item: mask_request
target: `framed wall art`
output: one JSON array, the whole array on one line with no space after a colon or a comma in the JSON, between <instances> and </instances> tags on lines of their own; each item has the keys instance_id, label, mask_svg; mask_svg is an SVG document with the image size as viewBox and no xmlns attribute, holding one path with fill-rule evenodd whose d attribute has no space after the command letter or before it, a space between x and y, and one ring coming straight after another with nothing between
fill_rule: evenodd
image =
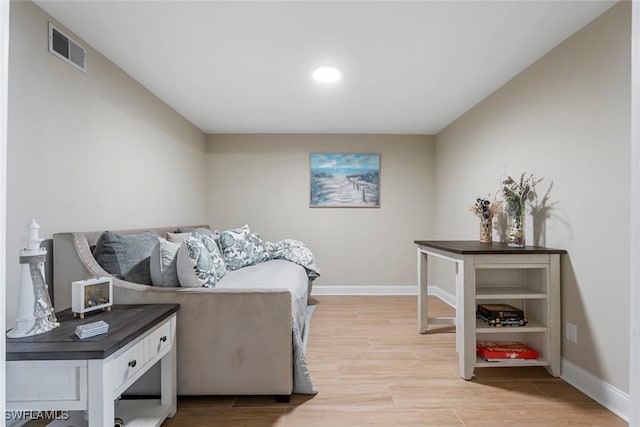
<instances>
[{"instance_id":1,"label":"framed wall art","mask_svg":"<svg viewBox=\"0 0 640 427\"><path fill-rule=\"evenodd\" d=\"M380 207L380 154L340 153L311 153L310 158L310 207Z\"/></svg>"}]
</instances>

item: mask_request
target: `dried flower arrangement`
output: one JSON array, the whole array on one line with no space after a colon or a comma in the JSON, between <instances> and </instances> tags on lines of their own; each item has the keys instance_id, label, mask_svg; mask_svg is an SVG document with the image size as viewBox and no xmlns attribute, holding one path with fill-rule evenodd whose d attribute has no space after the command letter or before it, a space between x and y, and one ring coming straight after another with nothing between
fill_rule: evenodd
<instances>
[{"instance_id":1,"label":"dried flower arrangement","mask_svg":"<svg viewBox=\"0 0 640 427\"><path fill-rule=\"evenodd\" d=\"M523 172L520 177L519 181L515 181L509 176L504 180L502 182L502 192L506 202L509 215L515 216L524 214L525 203L528 196L531 191L543 178L535 178L534 174L529 174L528 176Z\"/></svg>"},{"instance_id":2,"label":"dried flower arrangement","mask_svg":"<svg viewBox=\"0 0 640 427\"><path fill-rule=\"evenodd\" d=\"M520 177L519 181L514 180L509 176L502 181L502 192L507 205L507 210L509 217L508 244L511 246L525 246L525 240L524 222L525 214L525 203L531 191L543 178L535 178L534 174L527 174L523 172Z\"/></svg>"},{"instance_id":3,"label":"dried flower arrangement","mask_svg":"<svg viewBox=\"0 0 640 427\"><path fill-rule=\"evenodd\" d=\"M470 208L471 212L477 216L482 219L491 220L498 210L500 206L500 202L493 197L489 196L486 198L477 198L476 202Z\"/></svg>"},{"instance_id":4,"label":"dried flower arrangement","mask_svg":"<svg viewBox=\"0 0 640 427\"><path fill-rule=\"evenodd\" d=\"M495 197L488 196L487 198L477 198L475 203L471 206L470 211L480 218L480 242L485 243L492 243L492 220L499 208L500 202L495 199Z\"/></svg>"}]
</instances>

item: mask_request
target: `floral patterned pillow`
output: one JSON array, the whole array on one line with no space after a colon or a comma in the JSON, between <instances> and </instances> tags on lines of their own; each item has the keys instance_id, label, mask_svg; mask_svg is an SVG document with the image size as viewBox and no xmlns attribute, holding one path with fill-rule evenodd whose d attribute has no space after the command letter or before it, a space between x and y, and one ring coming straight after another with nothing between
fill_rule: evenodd
<instances>
[{"instance_id":1,"label":"floral patterned pillow","mask_svg":"<svg viewBox=\"0 0 640 427\"><path fill-rule=\"evenodd\" d=\"M223 277L227 270L224 260L215 241L210 237L202 233L194 232L191 236L183 242L178 252L177 269L179 282L182 287L206 287L210 288L215 287L216 283Z\"/></svg>"},{"instance_id":2,"label":"floral patterned pillow","mask_svg":"<svg viewBox=\"0 0 640 427\"><path fill-rule=\"evenodd\" d=\"M251 232L248 225L244 225L243 227L227 230L220 232L219 240L222 251L222 255L226 264L228 270L234 270L268 260L270 257L270 253L264 240L257 234Z\"/></svg>"}]
</instances>

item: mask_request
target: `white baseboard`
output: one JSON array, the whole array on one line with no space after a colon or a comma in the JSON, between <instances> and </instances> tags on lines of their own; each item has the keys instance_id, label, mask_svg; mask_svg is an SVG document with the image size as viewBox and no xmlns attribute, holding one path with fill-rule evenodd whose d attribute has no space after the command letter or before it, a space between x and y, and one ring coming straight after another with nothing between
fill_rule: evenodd
<instances>
[{"instance_id":1,"label":"white baseboard","mask_svg":"<svg viewBox=\"0 0 640 427\"><path fill-rule=\"evenodd\" d=\"M630 398L628 394L622 391L569 361L563 358L561 362L562 379L596 401L619 417L628 422L629 420Z\"/></svg>"},{"instance_id":2,"label":"white baseboard","mask_svg":"<svg viewBox=\"0 0 640 427\"><path fill-rule=\"evenodd\" d=\"M401 295L417 295L417 287L414 285L314 285L311 294L313 296L336 296L340 295L347 296L378 296Z\"/></svg>"},{"instance_id":3,"label":"white baseboard","mask_svg":"<svg viewBox=\"0 0 640 427\"><path fill-rule=\"evenodd\" d=\"M455 309L456 305L456 299L455 294L450 293L437 286L428 286L428 294L435 296L450 306Z\"/></svg>"},{"instance_id":4,"label":"white baseboard","mask_svg":"<svg viewBox=\"0 0 640 427\"><path fill-rule=\"evenodd\" d=\"M312 289L311 296L335 296L339 295L350 296L359 296L357 295L370 296L408 295L417 296L417 286L411 285L315 285ZM437 297L455 309L455 295L448 292L436 286L428 286L428 294Z\"/></svg>"}]
</instances>

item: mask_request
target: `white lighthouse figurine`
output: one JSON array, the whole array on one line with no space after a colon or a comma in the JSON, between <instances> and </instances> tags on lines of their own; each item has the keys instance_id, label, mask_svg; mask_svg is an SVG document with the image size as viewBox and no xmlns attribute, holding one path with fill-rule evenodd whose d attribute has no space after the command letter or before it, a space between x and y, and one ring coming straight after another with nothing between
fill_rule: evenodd
<instances>
[{"instance_id":1,"label":"white lighthouse figurine","mask_svg":"<svg viewBox=\"0 0 640 427\"><path fill-rule=\"evenodd\" d=\"M27 248L19 251L19 259L21 270L21 278L17 317L15 321L15 327L6 333L8 338L20 338L40 334L51 330L59 326L49 296L44 274L44 264L47 251L39 246L43 240L38 237L40 227L34 219L27 227L28 231L28 239Z\"/></svg>"}]
</instances>

